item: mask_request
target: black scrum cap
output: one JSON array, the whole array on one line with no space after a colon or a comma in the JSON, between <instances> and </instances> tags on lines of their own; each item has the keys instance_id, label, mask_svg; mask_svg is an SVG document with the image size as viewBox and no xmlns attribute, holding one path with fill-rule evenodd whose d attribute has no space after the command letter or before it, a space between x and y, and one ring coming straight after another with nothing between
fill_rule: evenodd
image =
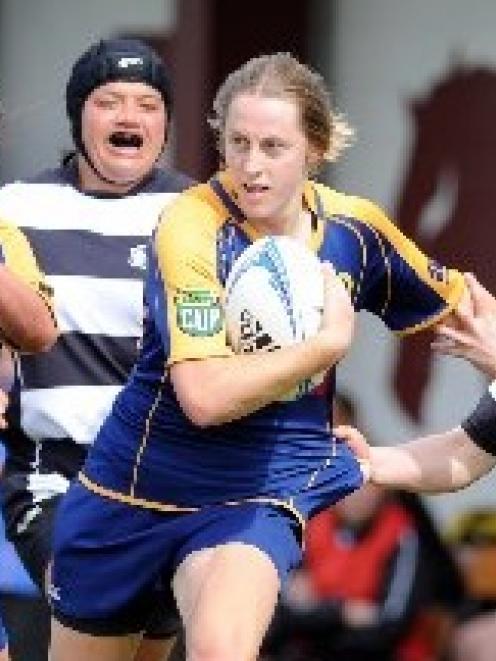
<instances>
[{"instance_id":1,"label":"black scrum cap","mask_svg":"<svg viewBox=\"0 0 496 661\"><path fill-rule=\"evenodd\" d=\"M170 116L172 98L170 80L164 64L158 55L142 41L134 39L109 39L99 41L84 52L74 65L66 89L66 106L67 114L71 124L71 131L76 148L84 153L81 136L81 120L83 104L94 89L108 82L119 81L141 82L149 85L160 92L163 98L167 114Z\"/></svg>"}]
</instances>

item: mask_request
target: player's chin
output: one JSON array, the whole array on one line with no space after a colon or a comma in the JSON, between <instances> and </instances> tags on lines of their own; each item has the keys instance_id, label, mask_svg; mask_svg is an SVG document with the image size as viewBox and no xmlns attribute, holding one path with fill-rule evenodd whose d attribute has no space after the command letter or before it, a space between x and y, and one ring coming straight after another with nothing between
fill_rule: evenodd
<instances>
[{"instance_id":1,"label":"player's chin","mask_svg":"<svg viewBox=\"0 0 496 661\"><path fill-rule=\"evenodd\" d=\"M252 218L266 217L271 214L272 205L267 192L259 193L250 193L241 188L238 194L237 203L240 205L244 212Z\"/></svg>"},{"instance_id":2,"label":"player's chin","mask_svg":"<svg viewBox=\"0 0 496 661\"><path fill-rule=\"evenodd\" d=\"M118 148L111 146L103 156L102 160L106 161L107 165L117 170L120 169L124 170L128 168L135 168L139 167L143 168L148 167L155 162L160 153L150 145L145 143L139 147L126 147Z\"/></svg>"},{"instance_id":3,"label":"player's chin","mask_svg":"<svg viewBox=\"0 0 496 661\"><path fill-rule=\"evenodd\" d=\"M114 166L118 164L113 163L114 167L108 169L109 174L108 179L116 183L116 184L125 186L140 181L147 176L153 166L153 162L138 160L133 160L130 162L119 163L117 168Z\"/></svg>"},{"instance_id":4,"label":"player's chin","mask_svg":"<svg viewBox=\"0 0 496 661\"><path fill-rule=\"evenodd\" d=\"M246 216L250 218L253 221L263 221L277 217L273 206L263 201L258 201L248 200L240 205Z\"/></svg>"}]
</instances>

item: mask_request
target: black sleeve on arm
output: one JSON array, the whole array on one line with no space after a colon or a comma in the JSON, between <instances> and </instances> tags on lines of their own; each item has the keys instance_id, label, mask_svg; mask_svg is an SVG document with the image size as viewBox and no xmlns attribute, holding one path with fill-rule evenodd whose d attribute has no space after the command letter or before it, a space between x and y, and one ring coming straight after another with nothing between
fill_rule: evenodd
<instances>
[{"instance_id":1,"label":"black sleeve on arm","mask_svg":"<svg viewBox=\"0 0 496 661\"><path fill-rule=\"evenodd\" d=\"M490 454L496 456L496 402L492 394L491 390L487 390L475 408L461 424L462 428L474 443Z\"/></svg>"}]
</instances>

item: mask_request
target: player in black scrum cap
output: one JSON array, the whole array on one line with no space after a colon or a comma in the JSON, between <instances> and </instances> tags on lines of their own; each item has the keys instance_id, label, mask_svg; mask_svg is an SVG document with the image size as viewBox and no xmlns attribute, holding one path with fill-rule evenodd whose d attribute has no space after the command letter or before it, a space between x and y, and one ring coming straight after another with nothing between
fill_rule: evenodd
<instances>
[{"instance_id":1,"label":"player in black scrum cap","mask_svg":"<svg viewBox=\"0 0 496 661\"><path fill-rule=\"evenodd\" d=\"M60 498L81 466L88 447L134 363L142 329L142 284L146 266L146 245L161 209L179 192L191 183L188 177L156 166L166 145L171 118L172 98L170 81L164 64L155 52L139 40L109 39L93 44L74 64L66 89L66 105L76 152L59 168L43 172L31 181L13 183L0 189L0 215L10 218L26 232L51 284L56 284L56 308L62 337L51 352L40 357L22 357L22 390L19 382L13 394L6 442L9 453L6 468L4 505L8 532L33 580L44 591L45 573L50 560L52 523ZM47 659L48 633L38 640L40 659ZM150 637L168 634L161 622ZM13 642L21 645L22 633L13 632ZM27 617L22 618L27 627L34 628ZM161 648L154 639L147 646ZM44 631L38 620L36 630Z\"/></svg>"},{"instance_id":2,"label":"player in black scrum cap","mask_svg":"<svg viewBox=\"0 0 496 661\"><path fill-rule=\"evenodd\" d=\"M108 40L99 42L90 48L74 65L66 90L66 107L71 126L72 137L79 155L79 166L84 168L87 164L100 180L114 186L127 187L138 184L150 174L150 169L165 147L172 107L172 98L169 78L163 63L157 54L140 41L134 40ZM141 109L150 111L153 116L153 105L162 106L164 123L161 141L159 131L153 134L153 139L150 143L149 159L143 159L141 167L129 169L127 176L122 172L112 175L99 160L98 155L92 147L95 136L88 133L85 112L86 101L98 89L102 92L110 92L110 96L97 103L99 109L110 109L112 103L119 100L119 92L114 88L115 95L112 97L112 86L108 87L109 83L124 83L122 82L142 84L149 88L140 98ZM146 135L123 126L107 136L112 147L132 150L147 148ZM106 165L117 167L119 160Z\"/></svg>"}]
</instances>

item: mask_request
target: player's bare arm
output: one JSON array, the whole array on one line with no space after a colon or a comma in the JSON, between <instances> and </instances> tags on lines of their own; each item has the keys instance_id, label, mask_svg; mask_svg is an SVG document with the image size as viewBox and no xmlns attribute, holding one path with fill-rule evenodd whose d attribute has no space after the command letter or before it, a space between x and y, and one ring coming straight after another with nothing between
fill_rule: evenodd
<instances>
[{"instance_id":1,"label":"player's bare arm","mask_svg":"<svg viewBox=\"0 0 496 661\"><path fill-rule=\"evenodd\" d=\"M354 327L354 314L349 295L341 281L333 272L332 267L324 264L324 309L321 328L316 335L303 342L268 353L235 355L224 358L212 358L178 363L171 368L171 378L181 406L190 419L200 426L220 424L242 417L270 403L285 394L303 380L331 367L341 359L351 343Z\"/></svg>"},{"instance_id":2,"label":"player's bare arm","mask_svg":"<svg viewBox=\"0 0 496 661\"><path fill-rule=\"evenodd\" d=\"M49 349L57 339L58 333L52 313L44 300L30 287L22 281L5 266L0 264L0 322L1 332L5 339L14 347L24 351L33 352L43 351Z\"/></svg>"},{"instance_id":3,"label":"player's bare arm","mask_svg":"<svg viewBox=\"0 0 496 661\"><path fill-rule=\"evenodd\" d=\"M336 435L346 441L358 458L368 465L369 478L373 483L393 488L402 488L412 491L438 493L464 488L490 471L496 463L496 458L479 447L462 428L458 427L440 434L426 436L395 446L385 446L375 447L369 446L364 436L357 430L351 427L343 426L335 429Z\"/></svg>"}]
</instances>

